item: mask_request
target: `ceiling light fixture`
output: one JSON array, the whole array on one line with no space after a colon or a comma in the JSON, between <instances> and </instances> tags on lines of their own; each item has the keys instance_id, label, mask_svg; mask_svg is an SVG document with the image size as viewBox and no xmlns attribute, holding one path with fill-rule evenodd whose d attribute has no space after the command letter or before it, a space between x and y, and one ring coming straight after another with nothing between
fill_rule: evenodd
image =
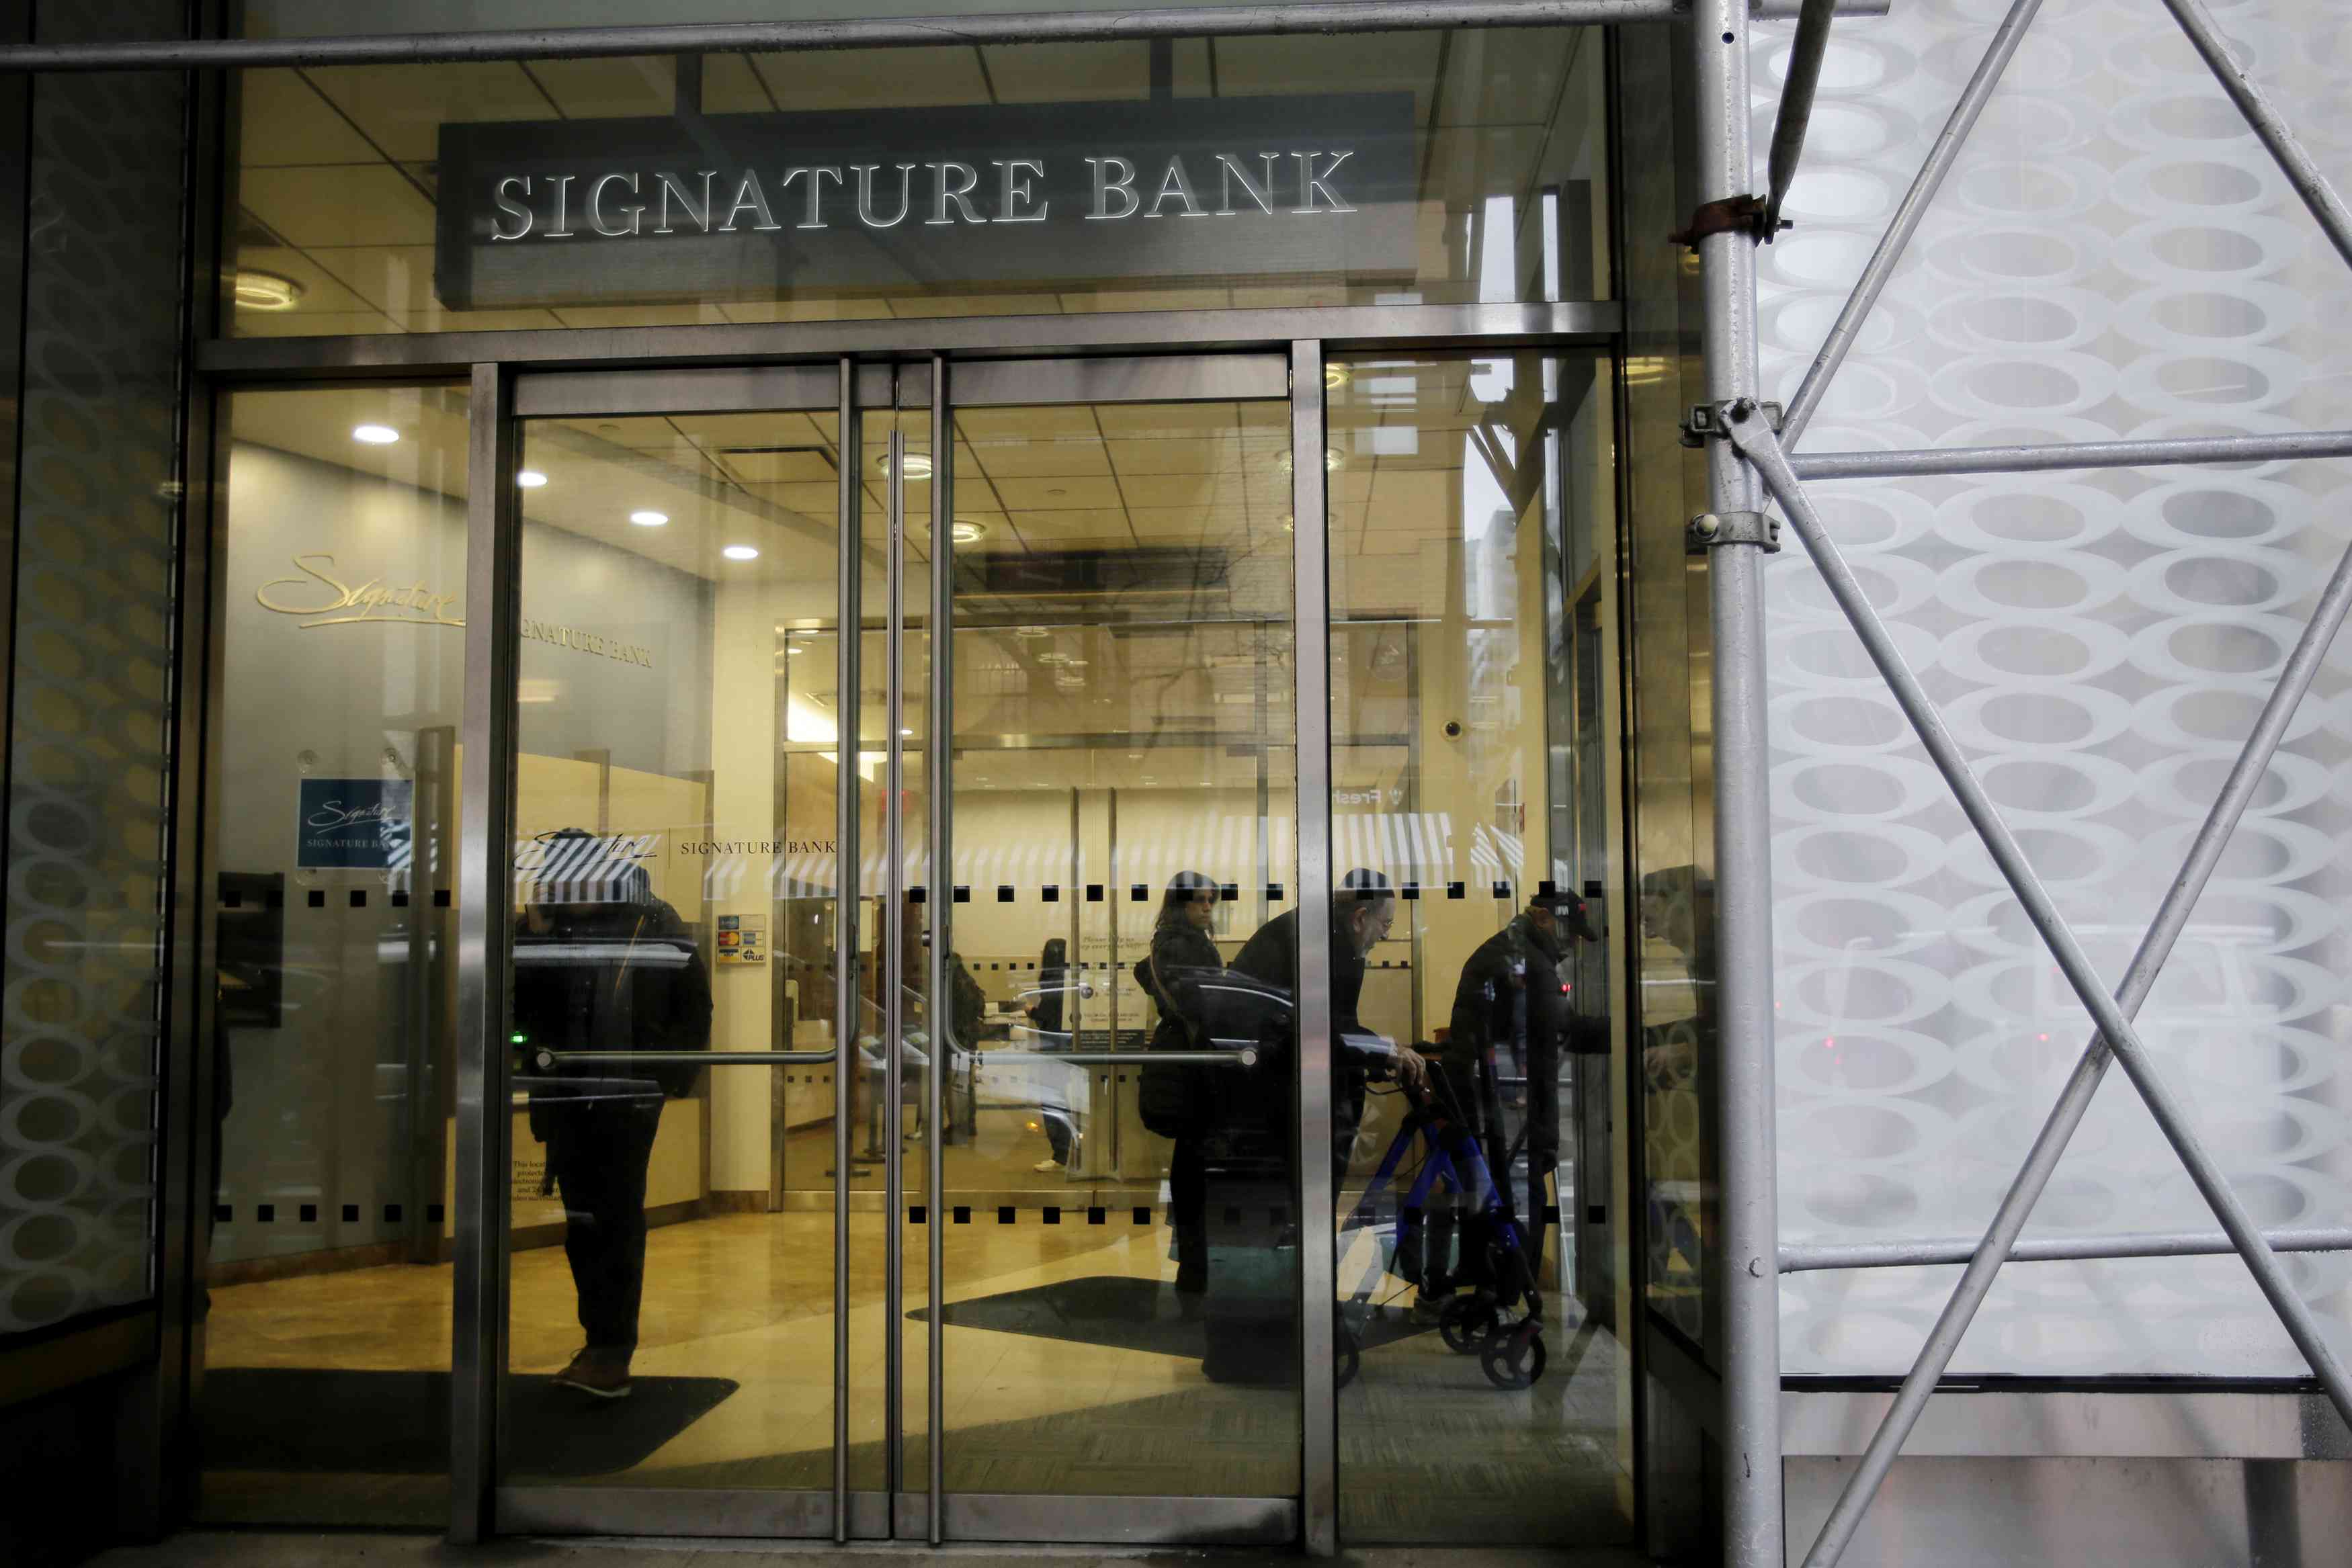
<instances>
[{"instance_id":1,"label":"ceiling light fixture","mask_svg":"<svg viewBox=\"0 0 2352 1568\"><path fill-rule=\"evenodd\" d=\"M1348 384L1351 379L1352 370L1346 364L1326 362L1324 376L1327 391L1335 391Z\"/></svg>"},{"instance_id":2,"label":"ceiling light fixture","mask_svg":"<svg viewBox=\"0 0 2352 1568\"><path fill-rule=\"evenodd\" d=\"M1326 472L1337 472L1345 465L1345 455L1338 448L1327 448L1325 455ZM1284 451L1276 461L1279 470L1285 474L1293 473L1295 466L1294 456L1289 451Z\"/></svg>"},{"instance_id":3,"label":"ceiling light fixture","mask_svg":"<svg viewBox=\"0 0 2352 1568\"><path fill-rule=\"evenodd\" d=\"M526 488L535 488L544 486L548 482L548 476L537 471L525 469L518 472L516 481L519 486Z\"/></svg>"},{"instance_id":4,"label":"ceiling light fixture","mask_svg":"<svg viewBox=\"0 0 2352 1568\"><path fill-rule=\"evenodd\" d=\"M270 311L280 311L293 308L305 291L302 285L288 277L266 272L239 270L236 275L234 285L235 302L239 308Z\"/></svg>"},{"instance_id":5,"label":"ceiling light fixture","mask_svg":"<svg viewBox=\"0 0 2352 1568\"><path fill-rule=\"evenodd\" d=\"M747 561L757 559L760 553L756 548L740 544L725 546L721 553L728 559L739 561Z\"/></svg>"},{"instance_id":6,"label":"ceiling light fixture","mask_svg":"<svg viewBox=\"0 0 2352 1568\"><path fill-rule=\"evenodd\" d=\"M652 528L665 526L669 520L667 515L656 510L642 509L631 512L629 521L637 526Z\"/></svg>"},{"instance_id":7,"label":"ceiling light fixture","mask_svg":"<svg viewBox=\"0 0 2352 1568\"><path fill-rule=\"evenodd\" d=\"M978 541L988 531L985 526L976 521L958 518L954 521L950 532L951 540L957 544L971 544Z\"/></svg>"},{"instance_id":8,"label":"ceiling light fixture","mask_svg":"<svg viewBox=\"0 0 2352 1568\"><path fill-rule=\"evenodd\" d=\"M388 445L398 442L401 436L396 430L385 425L372 423L363 423L352 430L352 438L364 444L375 445Z\"/></svg>"},{"instance_id":9,"label":"ceiling light fixture","mask_svg":"<svg viewBox=\"0 0 2352 1568\"><path fill-rule=\"evenodd\" d=\"M904 457L904 476L910 481L927 480L933 476L933 464L929 455L921 453L909 453ZM876 465L878 471L887 476L889 472L889 455L886 452L877 458Z\"/></svg>"}]
</instances>

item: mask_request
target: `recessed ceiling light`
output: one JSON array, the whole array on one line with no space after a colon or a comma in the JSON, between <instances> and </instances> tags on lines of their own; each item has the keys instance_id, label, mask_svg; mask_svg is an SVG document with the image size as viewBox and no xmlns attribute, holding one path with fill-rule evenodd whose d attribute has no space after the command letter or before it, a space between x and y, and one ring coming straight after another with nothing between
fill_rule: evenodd
<instances>
[{"instance_id":1,"label":"recessed ceiling light","mask_svg":"<svg viewBox=\"0 0 2352 1568\"><path fill-rule=\"evenodd\" d=\"M518 472L516 481L519 486L528 488L535 488L543 486L549 482L546 475L537 471L525 469Z\"/></svg>"},{"instance_id":2,"label":"recessed ceiling light","mask_svg":"<svg viewBox=\"0 0 2352 1568\"><path fill-rule=\"evenodd\" d=\"M1338 363L1327 363L1324 375L1327 390L1336 390L1347 384L1350 381L1352 372L1348 365Z\"/></svg>"},{"instance_id":3,"label":"recessed ceiling light","mask_svg":"<svg viewBox=\"0 0 2352 1568\"><path fill-rule=\"evenodd\" d=\"M956 519L950 529L951 541L958 544L969 544L976 542L987 533L985 525L968 519Z\"/></svg>"},{"instance_id":4,"label":"recessed ceiling light","mask_svg":"<svg viewBox=\"0 0 2352 1568\"><path fill-rule=\"evenodd\" d=\"M382 445L394 444L399 441L400 435L396 430L382 424L365 423L354 428L352 433L352 438L364 444Z\"/></svg>"},{"instance_id":5,"label":"recessed ceiling light","mask_svg":"<svg viewBox=\"0 0 2352 1568\"><path fill-rule=\"evenodd\" d=\"M933 473L933 464L929 455L922 453L908 453L905 458L904 474L908 480L919 481L929 478ZM889 455L886 452L877 458L876 465L878 471L886 475L889 473Z\"/></svg>"},{"instance_id":6,"label":"recessed ceiling light","mask_svg":"<svg viewBox=\"0 0 2352 1568\"><path fill-rule=\"evenodd\" d=\"M633 524L643 527L658 527L666 525L669 520L667 515L656 510L642 509L631 512L629 519Z\"/></svg>"},{"instance_id":7,"label":"recessed ceiling light","mask_svg":"<svg viewBox=\"0 0 2352 1568\"><path fill-rule=\"evenodd\" d=\"M916 733L914 729L910 727L902 727L899 733L901 737L913 737Z\"/></svg>"},{"instance_id":8,"label":"recessed ceiling light","mask_svg":"<svg viewBox=\"0 0 2352 1568\"><path fill-rule=\"evenodd\" d=\"M740 544L726 546L721 552L726 559L740 561L746 561L757 559L760 553L756 548Z\"/></svg>"},{"instance_id":9,"label":"recessed ceiling light","mask_svg":"<svg viewBox=\"0 0 2352 1568\"><path fill-rule=\"evenodd\" d=\"M239 308L270 311L292 309L305 291L303 286L292 279L268 272L240 270L236 275L234 285L235 302Z\"/></svg>"}]
</instances>

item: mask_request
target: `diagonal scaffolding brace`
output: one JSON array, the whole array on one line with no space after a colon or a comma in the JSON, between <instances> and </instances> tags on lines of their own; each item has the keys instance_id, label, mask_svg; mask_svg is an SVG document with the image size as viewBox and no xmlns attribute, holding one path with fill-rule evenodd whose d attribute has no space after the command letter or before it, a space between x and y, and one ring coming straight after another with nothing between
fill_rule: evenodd
<instances>
[{"instance_id":1,"label":"diagonal scaffolding brace","mask_svg":"<svg viewBox=\"0 0 2352 1568\"><path fill-rule=\"evenodd\" d=\"M2014 1L1896 211L1800 386L1788 402L1782 427L1788 445L1794 447L1887 282L2042 4L2042 0Z\"/></svg>"}]
</instances>

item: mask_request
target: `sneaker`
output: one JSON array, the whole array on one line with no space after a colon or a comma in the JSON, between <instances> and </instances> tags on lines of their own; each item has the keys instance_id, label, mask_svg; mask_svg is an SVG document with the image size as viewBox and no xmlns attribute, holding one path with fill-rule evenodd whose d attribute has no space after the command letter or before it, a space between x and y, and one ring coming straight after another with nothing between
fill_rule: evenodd
<instances>
[{"instance_id":1,"label":"sneaker","mask_svg":"<svg viewBox=\"0 0 2352 1568\"><path fill-rule=\"evenodd\" d=\"M597 1398L611 1400L628 1396L633 1387L626 1354L591 1347L583 1349L551 1380L556 1385L572 1388Z\"/></svg>"},{"instance_id":2,"label":"sneaker","mask_svg":"<svg viewBox=\"0 0 2352 1568\"><path fill-rule=\"evenodd\" d=\"M1442 1295L1423 1294L1418 1296L1408 1313L1408 1322L1416 1327L1432 1327L1439 1324L1443 1312L1452 1297Z\"/></svg>"},{"instance_id":3,"label":"sneaker","mask_svg":"<svg viewBox=\"0 0 2352 1568\"><path fill-rule=\"evenodd\" d=\"M1036 1163L1032 1168L1034 1173L1042 1175L1059 1173L1065 1168L1060 1162L1050 1157Z\"/></svg>"}]
</instances>

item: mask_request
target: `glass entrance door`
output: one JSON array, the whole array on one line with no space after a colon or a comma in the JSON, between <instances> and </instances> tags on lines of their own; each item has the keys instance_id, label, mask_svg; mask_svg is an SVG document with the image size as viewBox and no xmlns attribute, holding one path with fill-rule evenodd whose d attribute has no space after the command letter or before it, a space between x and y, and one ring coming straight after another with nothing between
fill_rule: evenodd
<instances>
[{"instance_id":1,"label":"glass entrance door","mask_svg":"<svg viewBox=\"0 0 2352 1568\"><path fill-rule=\"evenodd\" d=\"M754 371L550 374L520 381L513 474L520 525L508 1080L511 1094L499 1528L929 1540L1293 1539L1300 1482L1295 1065L1286 1053L1297 942L1281 940L1297 890L1290 405L1281 356L1184 360L854 363Z\"/></svg>"}]
</instances>

